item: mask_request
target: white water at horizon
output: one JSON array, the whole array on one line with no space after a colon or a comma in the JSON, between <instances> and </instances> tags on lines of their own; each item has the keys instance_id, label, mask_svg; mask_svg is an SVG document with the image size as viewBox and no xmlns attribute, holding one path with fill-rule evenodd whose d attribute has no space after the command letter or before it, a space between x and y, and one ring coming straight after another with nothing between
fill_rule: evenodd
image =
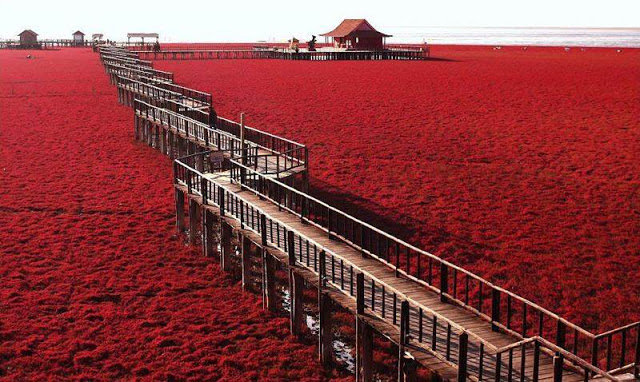
<instances>
[{"instance_id":1,"label":"white water at horizon","mask_svg":"<svg viewBox=\"0 0 640 382\"><path fill-rule=\"evenodd\" d=\"M518 45L541 46L573 46L596 47L640 47L640 28L503 28L481 27L414 27L392 26L384 27L380 26L380 31L394 36L386 39L388 43L421 43L425 41L430 44L483 45Z\"/></svg>"}]
</instances>

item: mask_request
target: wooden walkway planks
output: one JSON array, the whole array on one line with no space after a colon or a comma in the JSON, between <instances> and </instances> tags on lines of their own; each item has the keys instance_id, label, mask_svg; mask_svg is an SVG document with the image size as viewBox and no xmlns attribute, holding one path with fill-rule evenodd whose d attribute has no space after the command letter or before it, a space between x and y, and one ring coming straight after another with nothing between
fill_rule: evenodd
<instances>
[{"instance_id":1,"label":"wooden walkway planks","mask_svg":"<svg viewBox=\"0 0 640 382\"><path fill-rule=\"evenodd\" d=\"M189 195L190 209L201 210L192 203L220 203L220 215L228 209L229 217L239 222L238 233L263 233L262 244L268 239L270 251L278 260L313 279L317 273L335 290L332 299L352 308L354 299L354 269L358 272L356 321L365 323L412 353L423 355L417 358L442 369L442 375L453 375L458 366L470 380L589 380L584 376L562 368L568 365L600 375L611 381L621 380L598 368L605 360L597 360L598 346L606 342L606 369L611 370L611 358L619 346L623 353L613 363L621 367L615 373L635 370L637 379L640 354L640 321L596 336L537 305L442 260L355 219L361 228L360 235L347 231L347 220L352 218L336 209L295 190L287 191L275 178L293 175L294 171L282 172L279 161L284 157L284 167L303 164L306 191L307 150L301 144L247 127L257 148L255 165L228 154L231 172L220 173L217 182L205 179L205 155L197 154L199 148L224 150L223 134L209 127L210 116L197 114L193 122L191 98L210 104L210 95L172 84L173 74L154 70L145 62L133 60L125 54L121 57L103 55L105 66L114 84L122 85L122 76L143 79L142 92L128 86L119 86L119 100L130 106L140 103L135 94L147 98L151 103L166 98L161 107L146 105L157 110L143 112L135 107L135 136L167 154L180 157L175 163L175 180L178 188ZM521 336L513 331L509 335L497 331L497 326L509 333L512 299L539 313L538 336L530 337L525 325ZM428 258L428 282L421 286L419 253L415 278L410 263L410 251L421 253ZM225 140L235 140L245 126L218 118ZM592 363L577 357L577 334L592 343ZM478 310L468 302L469 277L480 283ZM543 317L557 323L554 343L548 333L542 334ZM412 372L414 361L402 356L398 366L399 373ZM466 278L465 296L458 298L456 285L458 271ZM432 260L440 265L440 289L431 280ZM483 307L483 284L490 292L491 318ZM506 298L508 319L504 323L500 317L500 295ZM625 350L635 345L635 363L625 365ZM396 240L395 265L385 262L390 260L388 240ZM622 344L611 351L613 335L622 337ZM327 262L318 262L317 249L327 252ZM399 263L400 253L398 244L406 250L406 264ZM263 219L269 214L268 227L256 227L256 221ZM573 336L573 349L564 348L567 335ZM167 117L156 117L156 111L163 113L187 112ZM258 159L266 152L264 167L257 168ZM176 101L170 94L174 91L185 97ZM377 247L373 247L369 235L377 235ZM625 341L625 336L638 335L635 342ZM217 134L217 144L209 141L210 134ZM257 205L248 196L256 197L263 205ZM229 176L244 185L231 184ZM368 230L368 242L364 243L364 230ZM372 258L363 257L361 250L371 254ZM258 198L252 189L266 194ZM190 216L190 228L198 226ZM453 273L453 279L446 275L449 268ZM331 211L336 223L332 228ZM397 321L402 321L402 335ZM275 165L276 177L270 174ZM446 284L453 281L453 290ZM344 225L340 231L339 217ZM523 335L528 339L519 342Z\"/></svg>"},{"instance_id":2,"label":"wooden walkway planks","mask_svg":"<svg viewBox=\"0 0 640 382\"><path fill-rule=\"evenodd\" d=\"M363 257L361 253L341 242L332 240L327 236L325 232L313 226L303 223L297 218L266 200L261 199L251 191L243 190L239 185L230 183L229 175L224 173L204 175L228 191L239 196L274 219L280 222L288 230L292 230L313 240L335 254L346 263L365 270L377 279L382 280L391 287L402 292L408 298L435 311L454 322L463 322L467 331L476 335L499 348L520 341L506 334L492 331L491 324L468 311L460 307L440 301L439 295L428 289L417 285L413 282L404 278L396 277L394 271L388 267L373 259ZM550 356L544 355L540 357L540 380L553 379L553 364ZM479 360L479 348L469 345L469 370L478 370ZM437 327L436 342L442 347L446 344L447 330L443 324ZM566 369L563 373L563 381L583 380L584 377ZM491 360L488 356L485 361L486 377L494 377L495 360L491 364ZM431 342L432 336L427 333L423 333L424 344L415 344L419 347L423 347L426 353L428 346L423 345ZM456 360L458 349L454 342L450 350L451 359ZM428 326L433 322L425 317L423 325ZM388 306L392 306L393 302L390 296L386 299ZM277 241L275 235L269 235L271 243ZM514 365L520 362L520 357L514 357L513 361ZM418 327L418 322L414 318L411 327ZM533 366L529 366L526 370L531 375ZM509 378L505 369L504 374L505 381ZM284 241L284 230L279 239ZM372 293L365 293L365 297L370 298ZM516 380L531 380L528 378L516 378ZM311 269L315 266L311 260ZM329 277L334 276L329 270ZM528 352L530 360L532 352ZM449 364L445 369L452 368ZM444 364L443 360L437 360Z\"/></svg>"}]
</instances>

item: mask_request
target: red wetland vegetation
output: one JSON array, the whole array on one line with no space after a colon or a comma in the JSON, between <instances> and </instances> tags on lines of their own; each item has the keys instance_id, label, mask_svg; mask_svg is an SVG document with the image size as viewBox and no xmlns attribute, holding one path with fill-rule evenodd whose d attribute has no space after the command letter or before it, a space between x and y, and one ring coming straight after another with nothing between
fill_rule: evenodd
<instances>
[{"instance_id":1,"label":"red wetland vegetation","mask_svg":"<svg viewBox=\"0 0 640 382\"><path fill-rule=\"evenodd\" d=\"M309 145L313 193L422 247L470 269L596 331L640 320L640 286L640 54L637 50L537 48L433 47L433 55L448 59L423 62L304 62L253 60L156 62L156 68L175 72L178 83L212 93L218 114L236 119L242 110L250 124ZM258 296L242 292L237 282L222 273L214 259L203 258L198 247L188 247L175 231L170 159L133 140L133 111L120 105L96 54L85 48L54 51L0 51L0 279L0 380L82 379L102 380L297 380L352 379L342 371L323 370L316 361L314 342L296 342L288 333L288 319L264 313ZM384 349L374 355L380 365L394 360Z\"/></svg>"},{"instance_id":2,"label":"red wetland vegetation","mask_svg":"<svg viewBox=\"0 0 640 382\"><path fill-rule=\"evenodd\" d=\"M640 50L634 49L519 47L434 46L430 53L445 60L418 62L303 62L255 60L185 61L156 61L156 68L174 72L178 82L213 94L216 111L223 116L237 119L240 112L246 112L249 124L309 145L313 193L424 248L516 292L595 332L640 320L640 72Z\"/></svg>"},{"instance_id":3,"label":"red wetland vegetation","mask_svg":"<svg viewBox=\"0 0 640 382\"><path fill-rule=\"evenodd\" d=\"M117 105L116 91L109 83L97 55L88 49L66 49L58 51L0 51L0 238L0 380L231 380L321 380L344 375L317 367L315 346L295 341L289 334L288 319L264 313L258 296L242 292L237 283L221 272L215 260L204 258L196 247L188 247L175 232L171 160L133 139L132 109Z\"/></svg>"}]
</instances>

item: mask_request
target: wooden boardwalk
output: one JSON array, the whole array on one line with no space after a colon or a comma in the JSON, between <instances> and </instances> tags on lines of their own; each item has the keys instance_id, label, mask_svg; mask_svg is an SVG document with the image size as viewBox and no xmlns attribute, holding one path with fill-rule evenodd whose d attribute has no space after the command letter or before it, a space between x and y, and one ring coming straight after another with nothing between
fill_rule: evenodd
<instances>
[{"instance_id":1,"label":"wooden boardwalk","mask_svg":"<svg viewBox=\"0 0 640 382\"><path fill-rule=\"evenodd\" d=\"M141 78L155 75L150 67L130 61L131 54L108 49L104 66L116 74L120 101L134 108L134 136L174 158L174 178L176 190L176 223L179 230L188 230L191 243L201 236L204 255L219 257L223 269L228 270L233 261L241 264L243 285L250 283L249 264L257 264L265 309L275 310L275 264L279 263L289 271L290 317L292 334L299 334L303 318L301 285L306 284L318 289L319 332L318 337L319 359L326 364L331 363L332 341L332 304L336 304L356 315L356 376L358 380L371 380L373 335L375 331L398 346L398 380L414 380L417 363L436 373L444 380L541 381L640 380L640 323L633 323L605 333L594 334L511 292L494 285L478 276L411 245L307 194L308 156L305 146L219 117L203 121L193 111L196 100L186 88L158 86L171 83L166 73L159 73L154 84ZM290 181L301 174L305 180L300 188ZM188 225L185 221L185 202L188 202ZM238 251L232 249L232 243L237 236ZM144 84L131 86L130 79Z\"/></svg>"},{"instance_id":2,"label":"wooden boardwalk","mask_svg":"<svg viewBox=\"0 0 640 382\"><path fill-rule=\"evenodd\" d=\"M153 60L208 60L231 59L269 59L315 61L372 60L400 60L404 61L409 60L426 60L430 58L428 52L416 49L412 50L407 49L401 50L394 49L378 51L333 51L321 50L312 52L306 51L301 51L297 52L289 51L265 49L245 49L243 50L177 50L149 51L134 51L140 59Z\"/></svg>"}]
</instances>

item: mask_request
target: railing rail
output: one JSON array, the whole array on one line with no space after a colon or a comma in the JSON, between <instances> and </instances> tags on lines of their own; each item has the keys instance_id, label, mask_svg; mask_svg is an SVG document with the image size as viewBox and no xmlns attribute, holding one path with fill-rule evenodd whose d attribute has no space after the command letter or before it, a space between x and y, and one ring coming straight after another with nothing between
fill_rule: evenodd
<instances>
[{"instance_id":1,"label":"railing rail","mask_svg":"<svg viewBox=\"0 0 640 382\"><path fill-rule=\"evenodd\" d=\"M220 150L231 150L235 152L241 151L242 142L240 138L228 132L211 127L206 124L173 111L136 99L134 103L134 108L137 114L151 120L162 123L189 137L196 138L206 146L214 146ZM289 172L295 169L303 168L304 163L293 162L284 155L269 148L246 139L245 144L246 156L249 160L244 163L257 172L263 172L268 175L272 174L279 177L281 173ZM262 154L257 150L262 150Z\"/></svg>"},{"instance_id":2,"label":"railing rail","mask_svg":"<svg viewBox=\"0 0 640 382\"><path fill-rule=\"evenodd\" d=\"M634 323L610 332L605 336L597 336L526 299L491 283L468 271L403 241L330 205L272 178L268 178L246 166L233 162L231 179L283 208L296 215L306 222L314 225L325 231L330 237L339 238L346 243L392 268L397 273L422 284L440 294L442 300L462 306L490 322L497 330L501 329L519 338L537 336L573 353L576 357L590 359L593 366L598 367L606 363L604 370L612 370L614 358L618 357L617 367L626 365L629 359L636 369L640 352L640 323ZM607 345L602 357L599 349L600 342L606 337ZM520 316L521 331L515 330L517 312ZM612 336L617 334L625 338L618 343L613 341ZM240 167L244 170L245 176L240 178ZM520 310L516 307L516 303L520 303Z\"/></svg>"},{"instance_id":3,"label":"railing rail","mask_svg":"<svg viewBox=\"0 0 640 382\"><path fill-rule=\"evenodd\" d=\"M401 317L400 306L404 300L409 306L406 319L408 348L433 354L458 369L464 364L468 379L476 381L491 378L497 380L535 380L540 373L540 358L542 350L559 356L560 365L569 367L585 375L585 379L596 376L612 381L619 381L616 377L539 336L533 337L502 348L497 348L471 331L424 305L418 303L393 287L294 229L282 223L257 207L240 194L228 190L196 169L192 159L179 158L174 163L175 182L187 187L188 192L201 196L204 204L215 205L221 208L221 215L230 215L240 221L243 228L252 230L263 237L268 237L268 242L286 252L295 254L296 263L320 274L321 286L326 283L349 296L356 297L355 273L364 273L364 306L378 317L396 326L405 318ZM230 158L229 163L232 173L235 168L244 170L244 188L252 189L251 169ZM513 362L515 349L521 349L520 361L517 365ZM255 193L260 196L272 200L269 192ZM526 350L534 346L534 355L528 358ZM261 182L269 182L273 179L261 177ZM237 175L230 178L235 182L241 177ZM261 223L261 217L265 216L266 223Z\"/></svg>"}]
</instances>

